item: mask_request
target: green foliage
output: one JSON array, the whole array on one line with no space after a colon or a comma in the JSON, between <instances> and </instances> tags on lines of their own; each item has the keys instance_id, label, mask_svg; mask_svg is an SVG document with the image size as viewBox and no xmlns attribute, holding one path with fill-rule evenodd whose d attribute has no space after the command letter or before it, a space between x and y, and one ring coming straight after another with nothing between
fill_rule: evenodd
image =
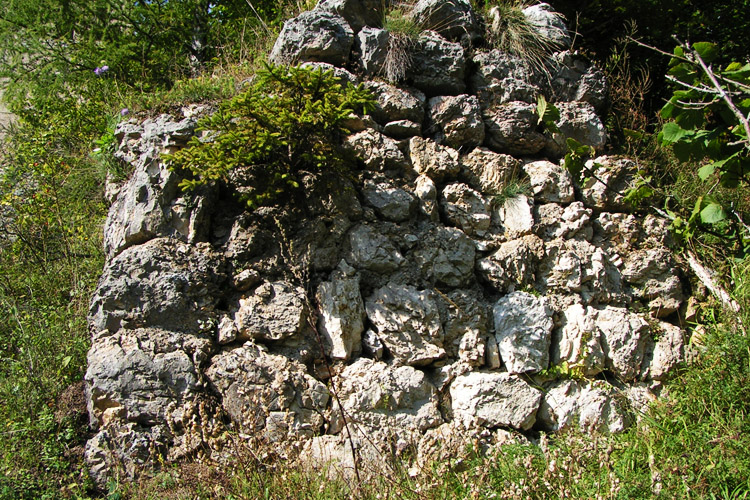
<instances>
[{"instance_id":1,"label":"green foliage","mask_svg":"<svg viewBox=\"0 0 750 500\"><path fill-rule=\"evenodd\" d=\"M553 133L559 132L559 129L556 122L560 120L560 113L558 108L553 104L548 102L544 96L541 94L538 96L536 112L538 117L538 125L542 125L547 130Z\"/></svg>"},{"instance_id":2,"label":"green foliage","mask_svg":"<svg viewBox=\"0 0 750 500\"><path fill-rule=\"evenodd\" d=\"M220 111L199 124L199 129L210 133L210 139L194 138L187 147L168 157L172 168L186 170L191 176L180 185L187 190L204 184L226 179L235 169L241 169L252 181L244 187L243 197L250 208L277 202L283 196L299 189L302 173L323 174L333 171L340 171L346 167L346 161L339 145L345 119L353 112L365 112L373 107L374 99L363 86L344 85L329 71L299 67L267 66L265 70L258 73L251 88L222 105Z\"/></svg>"},{"instance_id":3,"label":"green foliage","mask_svg":"<svg viewBox=\"0 0 750 500\"><path fill-rule=\"evenodd\" d=\"M662 145L671 145L678 159L684 162L708 160L697 172L702 180L717 179L723 186L733 188L748 181L746 174L750 169L750 144L746 129L732 109L734 105L742 116L747 117L750 112L750 64L731 63L722 70L711 70L711 74L702 66L700 60L708 67L718 56L718 46L708 43L694 43L689 51L680 46L676 47L668 74L675 85L673 96L662 109L661 117L670 121L665 123L659 136ZM734 104L729 104L724 96L728 97ZM720 84L720 88L715 87L714 81Z\"/></svg>"}]
</instances>

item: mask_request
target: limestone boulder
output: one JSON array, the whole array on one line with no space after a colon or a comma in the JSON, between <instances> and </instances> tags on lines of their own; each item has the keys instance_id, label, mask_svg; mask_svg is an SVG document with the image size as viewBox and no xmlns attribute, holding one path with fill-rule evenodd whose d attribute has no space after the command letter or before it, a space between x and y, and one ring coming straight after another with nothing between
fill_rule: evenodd
<instances>
[{"instance_id":1,"label":"limestone boulder","mask_svg":"<svg viewBox=\"0 0 750 500\"><path fill-rule=\"evenodd\" d=\"M357 47L359 55L359 62L366 75L375 75L380 74L383 70L387 54L389 35L387 31L383 29L366 26L357 33L355 40L355 46Z\"/></svg>"},{"instance_id":2,"label":"limestone boulder","mask_svg":"<svg viewBox=\"0 0 750 500\"><path fill-rule=\"evenodd\" d=\"M327 387L306 373L305 366L284 356L269 353L262 347L247 341L242 347L225 350L213 357L205 375L213 388L221 397L223 408L241 432L249 434L261 433L273 443L304 436L309 438L320 433L324 422L323 415L329 400L329 393Z\"/></svg>"},{"instance_id":3,"label":"limestone boulder","mask_svg":"<svg viewBox=\"0 0 750 500\"><path fill-rule=\"evenodd\" d=\"M360 268L379 273L387 273L395 271L405 260L397 246L387 235L378 231L379 227L368 224L360 224L349 233L350 252L347 261L356 268Z\"/></svg>"},{"instance_id":4,"label":"limestone boulder","mask_svg":"<svg viewBox=\"0 0 750 500\"><path fill-rule=\"evenodd\" d=\"M547 431L559 431L563 429L578 427L582 432L609 434L623 432L629 423L629 418L625 406L620 402L625 398L619 396L616 389L605 382L597 381L562 380L554 383L545 389L544 398L537 415L537 423Z\"/></svg>"},{"instance_id":5,"label":"limestone boulder","mask_svg":"<svg viewBox=\"0 0 750 500\"><path fill-rule=\"evenodd\" d=\"M536 415L542 400L542 393L516 375L507 373L485 372L470 372L455 379L451 385L450 390L454 418L466 428L477 426L492 428L501 426L524 430L530 429L536 421Z\"/></svg>"},{"instance_id":6,"label":"limestone boulder","mask_svg":"<svg viewBox=\"0 0 750 500\"><path fill-rule=\"evenodd\" d=\"M537 234L546 241L562 238L564 239L581 238L591 242L594 233L592 221L593 210L585 208L582 202L574 202L565 207L555 203L540 204L534 207Z\"/></svg>"},{"instance_id":7,"label":"limestone boulder","mask_svg":"<svg viewBox=\"0 0 750 500\"><path fill-rule=\"evenodd\" d=\"M548 3L540 3L523 9L523 13L532 26L536 30L546 39L556 46L562 48L566 48L570 47L572 40L568 32L564 17L553 9Z\"/></svg>"},{"instance_id":8,"label":"limestone boulder","mask_svg":"<svg viewBox=\"0 0 750 500\"><path fill-rule=\"evenodd\" d=\"M424 121L425 114L426 96L420 91L415 89L401 88L385 82L377 80L374 80L365 82L365 87L372 92L376 100L375 108L371 113L377 122L383 124L394 121L401 120L407 120L420 124Z\"/></svg>"},{"instance_id":9,"label":"limestone boulder","mask_svg":"<svg viewBox=\"0 0 750 500\"><path fill-rule=\"evenodd\" d=\"M363 163L366 168L371 171L390 173L394 176L401 174L410 167L409 163L395 140L371 128L349 136L344 141L344 148L354 153Z\"/></svg>"},{"instance_id":10,"label":"limestone boulder","mask_svg":"<svg viewBox=\"0 0 750 500\"><path fill-rule=\"evenodd\" d=\"M433 222L437 222L439 219L437 196L437 188L435 183L431 178L426 175L419 175L415 182L415 186L414 193L419 200L419 206L420 212Z\"/></svg>"},{"instance_id":11,"label":"limestone boulder","mask_svg":"<svg viewBox=\"0 0 750 500\"><path fill-rule=\"evenodd\" d=\"M382 129L384 134L397 140L409 139L416 136L421 136L422 130L422 124L408 120L395 120L397 121L392 121L385 124Z\"/></svg>"},{"instance_id":12,"label":"limestone boulder","mask_svg":"<svg viewBox=\"0 0 750 500\"><path fill-rule=\"evenodd\" d=\"M501 227L505 236L510 239L515 239L532 233L534 227L535 221L533 210L533 201L526 196L521 194L506 199L493 213L495 223Z\"/></svg>"},{"instance_id":13,"label":"limestone boulder","mask_svg":"<svg viewBox=\"0 0 750 500\"><path fill-rule=\"evenodd\" d=\"M667 379L672 372L685 360L685 333L680 327L661 321L656 326L654 333L647 343L641 377L656 380L662 380Z\"/></svg>"},{"instance_id":14,"label":"limestone boulder","mask_svg":"<svg viewBox=\"0 0 750 500\"><path fill-rule=\"evenodd\" d=\"M596 67L579 54L566 50L554 54L550 57L551 75L550 85L556 102L582 101L591 104L597 112L601 112L606 104L608 96L606 79L603 73Z\"/></svg>"},{"instance_id":15,"label":"limestone boulder","mask_svg":"<svg viewBox=\"0 0 750 500\"><path fill-rule=\"evenodd\" d=\"M426 365L444 357L446 353L443 347L444 334L437 304L432 292L425 290L418 290L412 286L391 284L377 289L365 302L367 317L377 330L377 335L392 356L396 364L416 366Z\"/></svg>"},{"instance_id":16,"label":"limestone boulder","mask_svg":"<svg viewBox=\"0 0 750 500\"><path fill-rule=\"evenodd\" d=\"M438 407L438 395L434 386L430 384L423 372L409 366L392 366L385 363L365 358L361 358L341 371L338 397L345 414L356 420L357 424L371 432L382 431L381 437L386 437L388 432L398 432L390 438L407 438L442 424L443 420ZM339 407L335 404L331 414L329 433L339 433L344 429Z\"/></svg>"},{"instance_id":17,"label":"limestone boulder","mask_svg":"<svg viewBox=\"0 0 750 500\"><path fill-rule=\"evenodd\" d=\"M532 191L535 199L543 203L555 202L556 203L569 203L575 200L573 180L569 172L562 166L544 160L526 163L523 168L529 179Z\"/></svg>"},{"instance_id":18,"label":"limestone boulder","mask_svg":"<svg viewBox=\"0 0 750 500\"><path fill-rule=\"evenodd\" d=\"M623 279L631 288L633 295L646 301L652 314L657 317L665 317L677 311L684 300L681 281L679 275L677 265L670 251L663 247L657 247L648 249L635 250L627 254L622 272Z\"/></svg>"},{"instance_id":19,"label":"limestone boulder","mask_svg":"<svg viewBox=\"0 0 750 500\"><path fill-rule=\"evenodd\" d=\"M365 310L359 287L359 279L356 275L349 277L341 273L333 276L331 280L323 282L318 286L316 297L320 311L318 323L319 332L327 349L327 353L331 358L347 361L362 350L362 340L361 336L364 329Z\"/></svg>"},{"instance_id":20,"label":"limestone boulder","mask_svg":"<svg viewBox=\"0 0 750 500\"><path fill-rule=\"evenodd\" d=\"M412 82L414 86L429 96L444 95L456 95L464 93L466 86L465 82L466 64L464 50L459 43L450 42L434 31L425 31L417 38L412 55L412 63L407 70L406 78Z\"/></svg>"},{"instance_id":21,"label":"limestone boulder","mask_svg":"<svg viewBox=\"0 0 750 500\"><path fill-rule=\"evenodd\" d=\"M238 338L243 340L274 341L290 338L301 333L306 324L307 312L307 307L304 289L285 281L264 283L255 289L254 293L239 300L239 307L235 317L235 323L238 333Z\"/></svg>"},{"instance_id":22,"label":"limestone boulder","mask_svg":"<svg viewBox=\"0 0 750 500\"><path fill-rule=\"evenodd\" d=\"M408 220L414 213L417 207L417 198L408 191L387 182L382 182L366 181L363 190L364 200L384 219L396 222L400 222Z\"/></svg>"},{"instance_id":23,"label":"limestone boulder","mask_svg":"<svg viewBox=\"0 0 750 500\"><path fill-rule=\"evenodd\" d=\"M517 291L504 296L496 302L493 308L495 335L501 357L510 373L520 373L540 371L548 367L553 324L552 311L544 299L525 292Z\"/></svg>"},{"instance_id":24,"label":"limestone boulder","mask_svg":"<svg viewBox=\"0 0 750 500\"><path fill-rule=\"evenodd\" d=\"M504 186L521 172L521 162L509 155L496 153L486 148L474 148L469 154L460 157L461 170L459 179L466 183L472 188L482 193L489 194L498 194Z\"/></svg>"},{"instance_id":25,"label":"limestone boulder","mask_svg":"<svg viewBox=\"0 0 750 500\"><path fill-rule=\"evenodd\" d=\"M534 235L529 235L521 238L503 243L496 251L484 258L477 260L476 269L479 275L496 289L501 292L513 291L518 287L531 284L535 281L535 268L544 256L544 242L538 237Z\"/></svg>"},{"instance_id":26,"label":"limestone boulder","mask_svg":"<svg viewBox=\"0 0 750 500\"><path fill-rule=\"evenodd\" d=\"M474 244L468 236L459 229L440 226L435 226L420 238L420 242L414 253L415 262L426 282L451 287L459 287L469 283L473 278L476 249Z\"/></svg>"},{"instance_id":27,"label":"limestone boulder","mask_svg":"<svg viewBox=\"0 0 750 500\"><path fill-rule=\"evenodd\" d=\"M640 374L642 364L645 357L645 351L649 336L651 332L648 323L642 317L623 308L608 306L597 311L595 322L596 327L600 332L606 367L618 377L625 381L632 380Z\"/></svg>"},{"instance_id":28,"label":"limestone boulder","mask_svg":"<svg viewBox=\"0 0 750 500\"><path fill-rule=\"evenodd\" d=\"M472 367L483 366L485 358L485 348L490 326L490 309L489 305L478 291L474 290L459 289L452 291L437 299L443 324L444 336L444 345L448 358L455 359Z\"/></svg>"},{"instance_id":29,"label":"limestone boulder","mask_svg":"<svg viewBox=\"0 0 750 500\"><path fill-rule=\"evenodd\" d=\"M630 159L603 156L586 162L586 167L593 175L588 177L581 187L582 200L586 206L608 212L626 212L632 209L623 197L627 190L635 186L637 171L637 165Z\"/></svg>"},{"instance_id":30,"label":"limestone boulder","mask_svg":"<svg viewBox=\"0 0 750 500\"><path fill-rule=\"evenodd\" d=\"M417 137L413 137L409 142L409 153L412 164L417 173L428 176L436 182L455 177L460 170L459 157L459 153L455 149L439 145L435 142L429 139L424 139Z\"/></svg>"},{"instance_id":31,"label":"limestone boulder","mask_svg":"<svg viewBox=\"0 0 750 500\"><path fill-rule=\"evenodd\" d=\"M479 16L475 13L469 0L418 0L414 5L411 11L411 15L419 25L437 32L448 40L455 41L466 40L467 44L481 40L483 33Z\"/></svg>"},{"instance_id":32,"label":"limestone boulder","mask_svg":"<svg viewBox=\"0 0 750 500\"><path fill-rule=\"evenodd\" d=\"M138 246L130 247L108 262L92 299L89 314L89 324L94 337L110 335L123 328L162 328L173 331L198 332L211 330L217 305L222 295L221 288L229 279L222 258L206 242L193 246L172 239L158 238Z\"/></svg>"},{"instance_id":33,"label":"limestone boulder","mask_svg":"<svg viewBox=\"0 0 750 500\"><path fill-rule=\"evenodd\" d=\"M367 26L377 26L381 23L384 14L383 10L387 3L382 0L319 0L315 6L314 10L336 14L344 18L355 33Z\"/></svg>"},{"instance_id":34,"label":"limestone boulder","mask_svg":"<svg viewBox=\"0 0 750 500\"><path fill-rule=\"evenodd\" d=\"M490 226L491 220L489 205L479 192L475 191L465 184L456 182L446 185L441 192L440 203L441 210L447 222L458 227L467 234L480 236L486 233Z\"/></svg>"},{"instance_id":35,"label":"limestone boulder","mask_svg":"<svg viewBox=\"0 0 750 500\"><path fill-rule=\"evenodd\" d=\"M458 96L440 96L429 99L428 103L429 119L428 130L436 142L458 149L463 148L469 149L481 145L484 141L484 124L479 103L476 97L463 94Z\"/></svg>"},{"instance_id":36,"label":"limestone boulder","mask_svg":"<svg viewBox=\"0 0 750 500\"><path fill-rule=\"evenodd\" d=\"M506 103L495 105L484 110L483 115L485 123L485 142L488 147L497 152L513 155L533 155L538 153L547 145L547 140L543 134L537 131L537 125L538 119L535 106L521 101L512 101Z\"/></svg>"},{"instance_id":37,"label":"limestone boulder","mask_svg":"<svg viewBox=\"0 0 750 500\"><path fill-rule=\"evenodd\" d=\"M595 325L596 311L590 307L586 307L581 304L573 304L561 312L561 327L553 334L551 354L551 364L558 366L565 364L571 370L575 370L588 377L592 377L605 370L605 357L602 345L602 333Z\"/></svg>"},{"instance_id":38,"label":"limestone boulder","mask_svg":"<svg viewBox=\"0 0 750 500\"><path fill-rule=\"evenodd\" d=\"M534 82L535 78L534 73L529 64L517 57L498 49L488 51L479 51L473 57L473 63L477 70L470 76L469 83L471 92L476 95L483 110L502 104L517 101L532 104L536 103L541 90Z\"/></svg>"},{"instance_id":39,"label":"limestone boulder","mask_svg":"<svg viewBox=\"0 0 750 500\"><path fill-rule=\"evenodd\" d=\"M337 14L323 10L305 11L297 17L286 21L269 55L269 59L272 63L292 65L307 61L314 61L325 62L338 66L344 66L347 61L354 42L354 32L345 18Z\"/></svg>"},{"instance_id":40,"label":"limestone boulder","mask_svg":"<svg viewBox=\"0 0 750 500\"><path fill-rule=\"evenodd\" d=\"M547 152L550 156L559 157L563 156L567 150L567 139L573 139L584 145L589 146L597 150L603 147L607 142L607 134L605 126L597 114L593 106L587 102L571 101L556 104L560 114L560 118L557 122L558 132L554 133L547 145Z\"/></svg>"}]
</instances>

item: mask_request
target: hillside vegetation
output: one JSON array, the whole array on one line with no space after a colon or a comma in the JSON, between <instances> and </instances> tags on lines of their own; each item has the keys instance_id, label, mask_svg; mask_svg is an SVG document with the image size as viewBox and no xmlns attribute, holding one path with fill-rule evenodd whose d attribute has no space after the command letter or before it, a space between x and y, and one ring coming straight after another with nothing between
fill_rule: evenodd
<instances>
[{"instance_id":1,"label":"hillside vegetation","mask_svg":"<svg viewBox=\"0 0 750 500\"><path fill-rule=\"evenodd\" d=\"M461 450L452 461L416 471L407 464L394 464L394 473L364 485L306 472L264 452L239 446L232 467L166 463L159 474L135 484L113 481L104 492L95 489L83 462L83 446L89 434L81 387L89 344L86 316L90 298L104 263L100 232L107 212L106 181L129 175L111 156L115 148L114 126L125 117L146 117L197 101L217 105L234 97L263 60L283 19L312 6L300 1L181 0L142 2L63 0L0 0L0 39L4 48L0 77L9 78L4 97L16 118L2 145L0 172L0 499L35 498L391 498L701 498L742 499L750 497L750 340L745 330L750 324L749 199L747 189L748 136L742 122L711 89L712 82L691 63L691 49L708 61L745 120L750 110L748 48L737 40L750 27L739 9L746 2L720 2L706 12L688 2L638 1L552 2L583 35L576 44L608 74L613 93L607 124L613 138L611 154L627 154L640 164L643 181L634 195L644 212L654 210L671 218L686 269L689 257L716 271L714 281L728 290L737 307L727 307L693 278L694 295L703 299L692 305L687 320L692 332L692 361L666 384L666 397L652 406L628 432L613 436L585 435L573 432L541 437L539 446L508 446L495 456L482 457L471 449ZM650 29L662 16L653 12L674 12L678 40L712 42L711 46L686 44L674 59L612 34L626 34L628 23ZM657 26L645 41L671 54L676 44L669 27ZM687 118L676 108L657 114L668 97L693 109ZM674 77L710 93L696 93L674 82Z\"/></svg>"}]
</instances>

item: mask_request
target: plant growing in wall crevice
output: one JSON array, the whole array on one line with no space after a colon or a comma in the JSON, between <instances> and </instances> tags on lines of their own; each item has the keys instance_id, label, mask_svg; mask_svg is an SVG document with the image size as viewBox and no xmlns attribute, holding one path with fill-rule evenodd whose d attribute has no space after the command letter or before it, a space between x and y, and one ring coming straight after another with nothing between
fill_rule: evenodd
<instances>
[{"instance_id":1,"label":"plant growing in wall crevice","mask_svg":"<svg viewBox=\"0 0 750 500\"><path fill-rule=\"evenodd\" d=\"M345 132L344 121L352 112L366 112L373 108L374 98L364 87L341 83L331 72L319 69L268 65L257 74L250 88L222 105L217 113L201 121L197 130L209 132L207 138L194 137L187 147L167 157L171 168L184 170L189 176L181 182L182 189L192 189L204 184L227 180L236 169L243 169L242 177L248 180L241 185L242 197L250 208L277 203L299 193L303 174L323 175L332 172L344 172L349 164L340 148L340 137Z\"/></svg>"}]
</instances>

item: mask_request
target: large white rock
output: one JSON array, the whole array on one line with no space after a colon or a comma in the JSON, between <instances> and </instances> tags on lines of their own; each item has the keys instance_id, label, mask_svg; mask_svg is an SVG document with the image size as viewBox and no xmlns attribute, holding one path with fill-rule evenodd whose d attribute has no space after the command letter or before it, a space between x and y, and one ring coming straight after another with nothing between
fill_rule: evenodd
<instances>
[{"instance_id":1,"label":"large white rock","mask_svg":"<svg viewBox=\"0 0 750 500\"><path fill-rule=\"evenodd\" d=\"M491 220L488 204L479 192L475 191L465 184L456 182L446 185L441 193L440 206L447 221L463 230L466 234L480 236L486 233L490 226Z\"/></svg>"},{"instance_id":2,"label":"large white rock","mask_svg":"<svg viewBox=\"0 0 750 500\"><path fill-rule=\"evenodd\" d=\"M551 365L567 364L568 368L579 370L586 376L594 376L605 369L605 356L602 348L601 333L595 326L596 311L579 304L574 304L563 310L561 316L562 327L553 336L551 355Z\"/></svg>"},{"instance_id":3,"label":"large white rock","mask_svg":"<svg viewBox=\"0 0 750 500\"><path fill-rule=\"evenodd\" d=\"M600 331L607 368L624 381L632 380L640 374L641 366L644 359L645 350L650 330L648 323L642 317L623 308L608 306L596 312L596 327Z\"/></svg>"},{"instance_id":4,"label":"large white rock","mask_svg":"<svg viewBox=\"0 0 750 500\"><path fill-rule=\"evenodd\" d=\"M529 178L534 197L541 202L545 202L568 203L574 201L574 188L572 178L568 170L558 165L548 161L542 160L528 163L522 166Z\"/></svg>"},{"instance_id":5,"label":"large white rock","mask_svg":"<svg viewBox=\"0 0 750 500\"><path fill-rule=\"evenodd\" d=\"M525 237L503 243L493 254L477 261L476 269L481 276L499 291L514 291L516 287L533 284L536 267L544 255L544 242L538 237L534 235L529 235Z\"/></svg>"},{"instance_id":6,"label":"large white rock","mask_svg":"<svg viewBox=\"0 0 750 500\"><path fill-rule=\"evenodd\" d=\"M327 348L327 352L333 359L348 360L355 354L361 351L362 344L361 335L364 329L365 310L360 292L359 277L334 276L331 281L322 282L318 287L316 296L320 311L318 324L320 333Z\"/></svg>"},{"instance_id":7,"label":"large white rock","mask_svg":"<svg viewBox=\"0 0 750 500\"><path fill-rule=\"evenodd\" d=\"M470 428L477 425L489 428L503 426L507 426L527 431L534 425L537 411L542 399L542 393L516 375L505 373L471 372L456 378L450 386L453 414L454 418L465 427Z\"/></svg>"},{"instance_id":8,"label":"large white rock","mask_svg":"<svg viewBox=\"0 0 750 500\"><path fill-rule=\"evenodd\" d=\"M544 299L525 292L513 292L498 300L493 309L496 338L501 356L509 373L533 372L546 369L549 362L549 354L553 324L552 312Z\"/></svg>"},{"instance_id":9,"label":"large white rock","mask_svg":"<svg viewBox=\"0 0 750 500\"><path fill-rule=\"evenodd\" d=\"M453 177L460 171L460 165L458 161L459 155L457 150L448 147L439 145L432 140L415 137L409 141L409 153L414 169L420 174L426 175L436 182L444 181L444 179Z\"/></svg>"},{"instance_id":10,"label":"large white rock","mask_svg":"<svg viewBox=\"0 0 750 500\"><path fill-rule=\"evenodd\" d=\"M239 338L243 339L270 340L279 340L291 337L301 332L306 323L307 308L304 289L295 286L288 282L279 281L260 285L251 296L239 300L239 308L235 316L235 322Z\"/></svg>"},{"instance_id":11,"label":"large white rock","mask_svg":"<svg viewBox=\"0 0 750 500\"><path fill-rule=\"evenodd\" d=\"M416 366L429 364L445 356L443 345L444 335L437 305L430 292L426 290L419 291L413 287L405 285L390 284L376 290L365 302L367 316L377 329L378 337L385 345L393 357L396 363Z\"/></svg>"},{"instance_id":12,"label":"large white rock","mask_svg":"<svg viewBox=\"0 0 750 500\"><path fill-rule=\"evenodd\" d=\"M459 229L440 226L436 226L421 237L418 247L414 253L415 262L422 275L428 282L453 287L458 287L470 282L473 276L476 249L471 239Z\"/></svg>"},{"instance_id":13,"label":"large white rock","mask_svg":"<svg viewBox=\"0 0 750 500\"><path fill-rule=\"evenodd\" d=\"M486 148L474 148L469 154L460 157L461 171L461 179L474 189L486 194L498 194L509 181L521 172L521 162L509 155L496 153Z\"/></svg>"},{"instance_id":14,"label":"large white rock","mask_svg":"<svg viewBox=\"0 0 750 500\"><path fill-rule=\"evenodd\" d=\"M537 414L537 421L545 430L556 431L577 426L581 430L588 433L600 433L609 434L623 431L629 423L628 415L620 402L626 397L617 395L617 390L605 382L595 381L562 380L554 383L545 389L544 398Z\"/></svg>"},{"instance_id":15,"label":"large white rock","mask_svg":"<svg viewBox=\"0 0 750 500\"><path fill-rule=\"evenodd\" d=\"M321 10L316 10L301 13L298 17L286 21L269 55L269 60L276 64L292 65L307 61L327 62L337 66L343 66L349 57L349 53L354 42L354 32L344 17L334 13Z\"/></svg>"}]
</instances>

